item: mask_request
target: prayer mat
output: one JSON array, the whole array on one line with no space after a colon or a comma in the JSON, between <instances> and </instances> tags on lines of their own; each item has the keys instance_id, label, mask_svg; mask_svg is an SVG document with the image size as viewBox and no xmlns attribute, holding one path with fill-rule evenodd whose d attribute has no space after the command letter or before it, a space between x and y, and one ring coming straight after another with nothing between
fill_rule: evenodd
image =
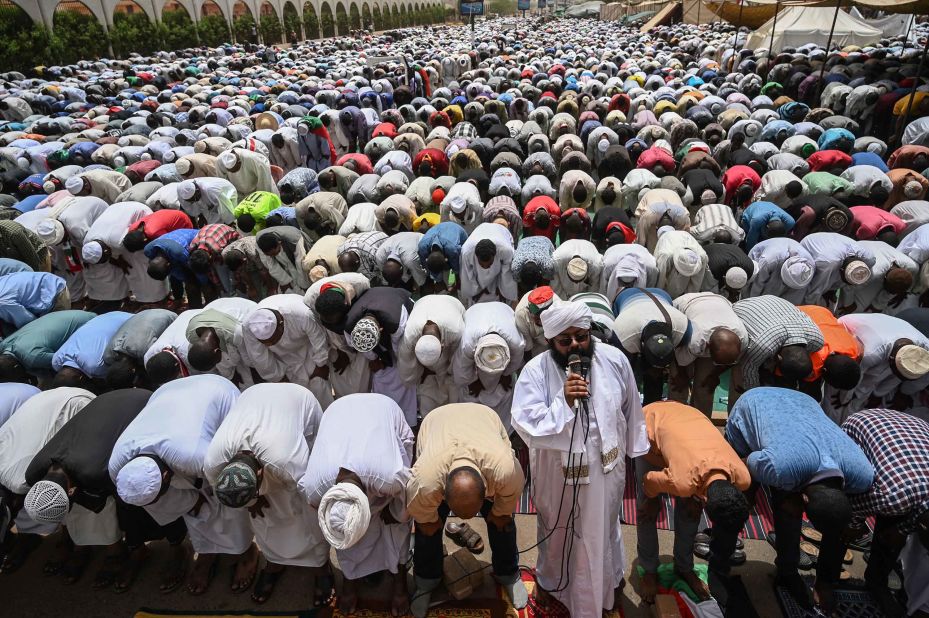
<instances>
[{"instance_id":1,"label":"prayer mat","mask_svg":"<svg viewBox=\"0 0 929 618\"><path fill-rule=\"evenodd\" d=\"M839 618L883 618L884 614L874 605L871 595L867 592L862 590L842 589L835 590L836 608L835 616ZM811 611L801 608L794 600L786 589L782 587L776 587L776 595L785 618L820 618L824 615L816 609Z\"/></svg>"},{"instance_id":2,"label":"prayer mat","mask_svg":"<svg viewBox=\"0 0 929 618\"><path fill-rule=\"evenodd\" d=\"M249 618L253 617L270 618L320 618L318 610L271 611L193 611L153 610L155 609L142 608L134 614L134 618L217 618Z\"/></svg>"},{"instance_id":3,"label":"prayer mat","mask_svg":"<svg viewBox=\"0 0 929 618\"><path fill-rule=\"evenodd\" d=\"M507 603L499 599L466 599L462 601L451 600L433 608L427 613L427 618L508 618L512 615L507 612ZM359 604L355 612L351 614L352 618L391 618L389 601L359 599ZM326 608L320 614L319 618L347 618L345 614L341 613L337 608Z\"/></svg>"},{"instance_id":4,"label":"prayer mat","mask_svg":"<svg viewBox=\"0 0 929 618\"><path fill-rule=\"evenodd\" d=\"M506 594L501 587L497 586L497 593L506 607L506 618L571 618L566 608L559 602L553 599L551 607L543 609L534 602L533 596L536 585L534 572L521 568L521 577L526 586L529 596L529 604L521 610L516 610L510 602ZM621 609L615 609L605 614L606 618L623 618L623 613Z\"/></svg>"}]
</instances>

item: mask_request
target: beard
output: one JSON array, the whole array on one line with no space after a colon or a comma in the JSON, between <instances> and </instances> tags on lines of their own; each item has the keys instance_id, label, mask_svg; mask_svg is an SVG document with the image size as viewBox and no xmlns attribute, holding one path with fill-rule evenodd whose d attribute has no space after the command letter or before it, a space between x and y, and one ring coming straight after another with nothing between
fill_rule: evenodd
<instances>
[{"instance_id":1,"label":"beard","mask_svg":"<svg viewBox=\"0 0 929 618\"><path fill-rule=\"evenodd\" d=\"M595 351L596 339L591 335L586 346L587 347L574 344L566 356L557 350L552 340L548 340L548 347L552 358L558 367L566 372L568 368L568 361L570 356L576 354L582 357L592 358Z\"/></svg>"}]
</instances>

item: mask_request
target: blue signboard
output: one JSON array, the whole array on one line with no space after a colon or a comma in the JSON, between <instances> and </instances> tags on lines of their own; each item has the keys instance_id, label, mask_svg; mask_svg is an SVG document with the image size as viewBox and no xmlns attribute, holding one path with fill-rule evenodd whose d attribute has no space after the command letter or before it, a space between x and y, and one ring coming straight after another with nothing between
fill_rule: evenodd
<instances>
[{"instance_id":1,"label":"blue signboard","mask_svg":"<svg viewBox=\"0 0 929 618\"><path fill-rule=\"evenodd\" d=\"M543 9L546 8L547 2L546 4L546 0L538 0L538 7L539 9Z\"/></svg>"},{"instance_id":2,"label":"blue signboard","mask_svg":"<svg viewBox=\"0 0 929 618\"><path fill-rule=\"evenodd\" d=\"M472 15L477 16L484 15L484 5L483 0L477 1L468 1L462 0L459 4L459 11L461 16L470 16Z\"/></svg>"},{"instance_id":3,"label":"blue signboard","mask_svg":"<svg viewBox=\"0 0 929 618\"><path fill-rule=\"evenodd\" d=\"M518 0L517 5L518 10L522 11L529 10L530 8L530 0Z\"/></svg>"}]
</instances>

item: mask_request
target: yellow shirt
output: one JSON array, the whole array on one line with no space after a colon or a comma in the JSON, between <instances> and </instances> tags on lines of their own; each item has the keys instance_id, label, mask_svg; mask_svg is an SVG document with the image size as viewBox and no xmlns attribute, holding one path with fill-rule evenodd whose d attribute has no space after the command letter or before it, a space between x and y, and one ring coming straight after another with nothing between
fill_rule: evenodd
<instances>
[{"instance_id":1,"label":"yellow shirt","mask_svg":"<svg viewBox=\"0 0 929 618\"><path fill-rule=\"evenodd\" d=\"M435 409L421 422L417 442L417 457L407 489L408 512L420 524L438 522L437 508L443 502L447 475L454 469L464 466L475 468L482 476L486 489L486 498L493 501L492 515L511 515L515 512L525 481L521 467L513 452L506 430L496 413L489 407L472 403L449 404Z\"/></svg>"}]
</instances>

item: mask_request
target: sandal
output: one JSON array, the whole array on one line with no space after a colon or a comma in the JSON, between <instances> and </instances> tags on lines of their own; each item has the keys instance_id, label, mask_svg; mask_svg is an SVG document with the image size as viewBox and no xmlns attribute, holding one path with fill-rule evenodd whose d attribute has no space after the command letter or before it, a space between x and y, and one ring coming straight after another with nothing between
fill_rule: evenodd
<instances>
[{"instance_id":1,"label":"sandal","mask_svg":"<svg viewBox=\"0 0 929 618\"><path fill-rule=\"evenodd\" d=\"M484 542L480 535L475 531L466 523L457 523L449 522L445 528L445 532L449 539L458 546L466 549L473 554L481 554L484 550Z\"/></svg>"},{"instance_id":2,"label":"sandal","mask_svg":"<svg viewBox=\"0 0 929 618\"><path fill-rule=\"evenodd\" d=\"M137 578L147 560L149 553L145 545L131 552L128 558L125 562L114 584L114 591L121 594L129 591Z\"/></svg>"},{"instance_id":3,"label":"sandal","mask_svg":"<svg viewBox=\"0 0 929 618\"><path fill-rule=\"evenodd\" d=\"M803 538L813 543L817 544L821 543L822 537L822 533L814 528L812 525L804 524L801 529L801 534Z\"/></svg>"},{"instance_id":4,"label":"sandal","mask_svg":"<svg viewBox=\"0 0 929 618\"><path fill-rule=\"evenodd\" d=\"M92 587L98 589L109 587L113 585L116 579L122 571L123 567L127 560L127 556L123 553L116 555L109 555L104 558L103 565L96 575Z\"/></svg>"},{"instance_id":5,"label":"sandal","mask_svg":"<svg viewBox=\"0 0 929 618\"><path fill-rule=\"evenodd\" d=\"M217 573L219 561L218 557L215 556L208 569L206 577L203 583L202 589L198 591L193 591L189 582L186 591L193 596L199 596L206 593ZM162 592L168 592L166 589Z\"/></svg>"},{"instance_id":6,"label":"sandal","mask_svg":"<svg viewBox=\"0 0 929 618\"><path fill-rule=\"evenodd\" d=\"M286 569L283 568L277 571L269 571L265 567L258 575L255 584L254 590L251 597L253 602L257 604L263 604L270 598L279 579Z\"/></svg>"},{"instance_id":7,"label":"sandal","mask_svg":"<svg viewBox=\"0 0 929 618\"><path fill-rule=\"evenodd\" d=\"M169 593L175 590L183 584L190 569L190 552L184 548L181 555L174 553L175 548L171 547L171 555L161 571L160 578L162 583L159 587L159 591L164 594ZM212 579L211 575L208 581ZM168 582L167 586L164 582Z\"/></svg>"},{"instance_id":8,"label":"sandal","mask_svg":"<svg viewBox=\"0 0 929 618\"><path fill-rule=\"evenodd\" d=\"M60 573L63 576L65 585L71 585L77 582L82 576L92 557L92 551L88 548L75 548L68 559L63 563Z\"/></svg>"},{"instance_id":9,"label":"sandal","mask_svg":"<svg viewBox=\"0 0 929 618\"><path fill-rule=\"evenodd\" d=\"M335 582L333 574L330 572L315 576L314 587L314 591L313 608L319 608L329 606L336 597ZM328 591L328 597L323 598L323 591Z\"/></svg>"},{"instance_id":10,"label":"sandal","mask_svg":"<svg viewBox=\"0 0 929 618\"><path fill-rule=\"evenodd\" d=\"M812 569L815 565L815 559L801 549L799 558L798 569L800 570L807 571ZM766 533L766 539L769 544L776 549L776 534L773 530Z\"/></svg>"}]
</instances>

